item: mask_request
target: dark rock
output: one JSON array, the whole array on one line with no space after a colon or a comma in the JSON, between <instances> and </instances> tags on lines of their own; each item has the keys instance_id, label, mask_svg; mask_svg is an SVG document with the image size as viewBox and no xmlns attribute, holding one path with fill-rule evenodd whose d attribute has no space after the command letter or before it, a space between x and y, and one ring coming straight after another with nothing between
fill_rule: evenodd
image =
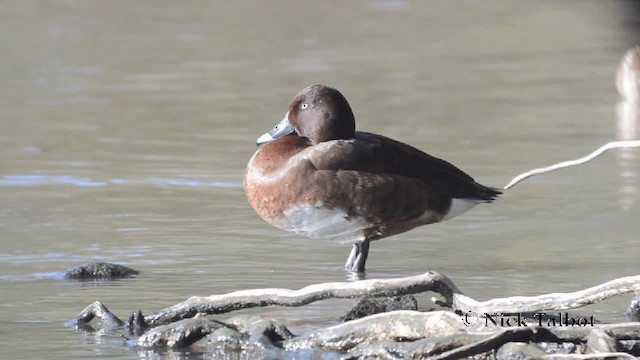
<instances>
[{"instance_id":1,"label":"dark rock","mask_svg":"<svg viewBox=\"0 0 640 360\"><path fill-rule=\"evenodd\" d=\"M98 279L102 280L107 279L114 279L130 277L138 274L138 271L132 269L125 266L102 262L93 262L70 268L64 272L64 279L75 280L94 280Z\"/></svg>"},{"instance_id":2,"label":"dark rock","mask_svg":"<svg viewBox=\"0 0 640 360\"><path fill-rule=\"evenodd\" d=\"M417 299L412 295L404 295L402 296L396 296L385 298L370 298L362 299L345 315L339 318L339 322L344 322L365 317L370 315L397 310L417 310Z\"/></svg>"}]
</instances>

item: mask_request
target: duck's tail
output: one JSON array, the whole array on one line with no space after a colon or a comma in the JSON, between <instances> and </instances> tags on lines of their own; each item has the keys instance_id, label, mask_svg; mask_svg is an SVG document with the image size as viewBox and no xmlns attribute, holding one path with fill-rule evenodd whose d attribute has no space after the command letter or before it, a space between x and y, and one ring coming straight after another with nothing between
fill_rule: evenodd
<instances>
[{"instance_id":1,"label":"duck's tail","mask_svg":"<svg viewBox=\"0 0 640 360\"><path fill-rule=\"evenodd\" d=\"M478 200L482 202L489 202L489 203L494 201L503 193L500 189L492 187L488 187L481 185L479 190L480 190L476 197L472 198Z\"/></svg>"}]
</instances>

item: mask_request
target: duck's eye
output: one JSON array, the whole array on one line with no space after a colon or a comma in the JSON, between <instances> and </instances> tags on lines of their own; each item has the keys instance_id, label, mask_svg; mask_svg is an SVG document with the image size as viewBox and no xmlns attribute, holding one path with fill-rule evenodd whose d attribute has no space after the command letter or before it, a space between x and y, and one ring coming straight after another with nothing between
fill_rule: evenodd
<instances>
[{"instance_id":1,"label":"duck's eye","mask_svg":"<svg viewBox=\"0 0 640 360\"><path fill-rule=\"evenodd\" d=\"M308 106L308 103L304 102L306 103L302 103L300 106L301 109L305 109L308 108L309 104Z\"/></svg>"}]
</instances>

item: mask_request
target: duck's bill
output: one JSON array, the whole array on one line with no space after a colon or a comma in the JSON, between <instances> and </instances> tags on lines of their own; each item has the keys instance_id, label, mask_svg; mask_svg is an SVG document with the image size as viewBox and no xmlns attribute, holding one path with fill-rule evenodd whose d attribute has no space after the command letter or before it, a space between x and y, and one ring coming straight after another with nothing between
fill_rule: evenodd
<instances>
[{"instance_id":1,"label":"duck's bill","mask_svg":"<svg viewBox=\"0 0 640 360\"><path fill-rule=\"evenodd\" d=\"M291 134L295 132L294 128L291 125L288 119L288 112L284 117L273 129L259 137L256 142L257 146L262 144L267 143L281 137Z\"/></svg>"}]
</instances>

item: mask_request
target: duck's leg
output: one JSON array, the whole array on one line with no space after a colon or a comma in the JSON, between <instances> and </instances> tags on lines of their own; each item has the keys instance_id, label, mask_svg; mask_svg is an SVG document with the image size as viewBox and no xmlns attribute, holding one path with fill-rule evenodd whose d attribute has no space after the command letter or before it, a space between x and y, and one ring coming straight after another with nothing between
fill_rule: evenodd
<instances>
[{"instance_id":1,"label":"duck's leg","mask_svg":"<svg viewBox=\"0 0 640 360\"><path fill-rule=\"evenodd\" d=\"M369 242L370 241L366 240L362 242L358 242L354 243L350 254L345 265L345 270L353 272L364 272L365 268L365 264L368 256L369 248Z\"/></svg>"}]
</instances>

